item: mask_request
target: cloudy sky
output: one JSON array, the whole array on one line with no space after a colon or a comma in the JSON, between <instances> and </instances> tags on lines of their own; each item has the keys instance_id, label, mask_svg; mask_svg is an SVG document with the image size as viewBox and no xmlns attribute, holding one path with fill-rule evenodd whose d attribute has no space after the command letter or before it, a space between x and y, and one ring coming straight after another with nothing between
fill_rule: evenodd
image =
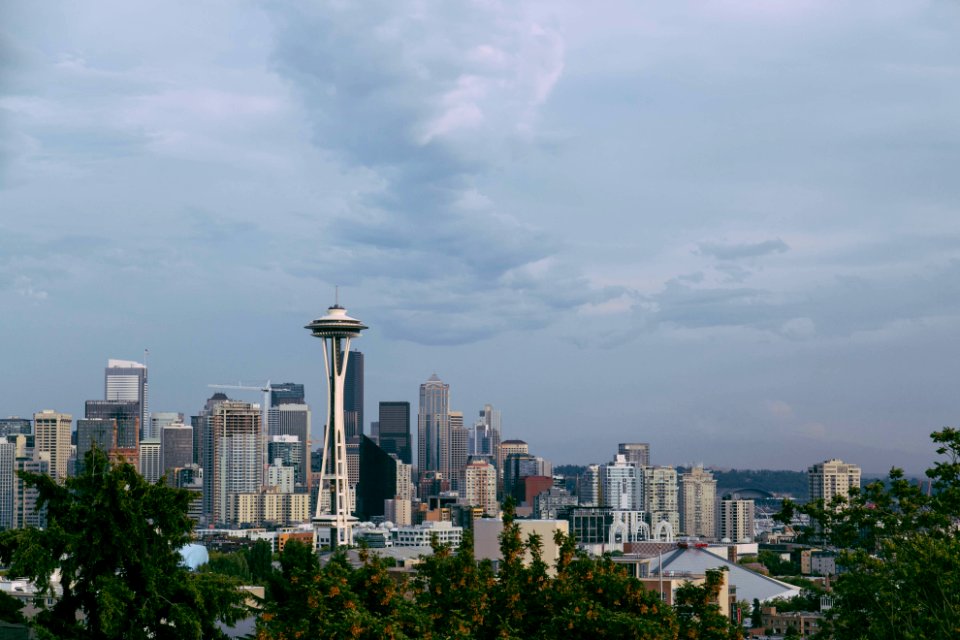
<instances>
[{"instance_id":1,"label":"cloudy sky","mask_svg":"<svg viewBox=\"0 0 960 640\"><path fill-rule=\"evenodd\" d=\"M960 416L960 6L956 2L805 0L618 2L456 0L71 2L14 0L0 9L0 415L27 415L46 407L81 415L84 399L101 397L106 358L140 359L150 349L151 409L195 413L215 382L301 380L322 415L321 346L301 327L328 307L339 284L343 306L371 326L358 345L367 355L367 420L380 400L417 400L418 385L434 372L451 385L452 406L471 417L487 402L503 409L504 437L518 437L555 462L602 462L624 441L650 441L655 463L799 469L834 455L880 473L895 464L919 472L934 458L927 434Z\"/></svg>"}]
</instances>

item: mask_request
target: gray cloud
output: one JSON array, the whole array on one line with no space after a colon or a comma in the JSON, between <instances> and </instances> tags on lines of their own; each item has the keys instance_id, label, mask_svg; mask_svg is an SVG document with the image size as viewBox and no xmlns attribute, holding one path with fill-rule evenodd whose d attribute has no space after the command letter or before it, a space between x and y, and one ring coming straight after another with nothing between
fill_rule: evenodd
<instances>
[{"instance_id":1,"label":"gray cloud","mask_svg":"<svg viewBox=\"0 0 960 640\"><path fill-rule=\"evenodd\" d=\"M697 252L701 255L713 257L725 261L731 261L749 258L755 258L776 253L786 253L790 248L780 238L753 243L743 243L723 244L708 242L700 243Z\"/></svg>"}]
</instances>

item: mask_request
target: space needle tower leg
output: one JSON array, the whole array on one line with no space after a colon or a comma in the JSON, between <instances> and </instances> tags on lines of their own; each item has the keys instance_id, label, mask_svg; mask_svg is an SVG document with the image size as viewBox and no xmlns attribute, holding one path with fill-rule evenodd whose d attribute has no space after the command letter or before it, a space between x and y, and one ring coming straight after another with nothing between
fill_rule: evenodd
<instances>
[{"instance_id":1,"label":"space needle tower leg","mask_svg":"<svg viewBox=\"0 0 960 640\"><path fill-rule=\"evenodd\" d=\"M351 546L353 542L353 523L357 520L350 511L348 466L345 437L343 403L345 377L351 339L360 336L361 331L367 329L360 321L348 316L344 308L337 304L328 309L328 314L305 326L314 336L323 339L324 364L327 381L328 412L325 430L321 472L322 479L318 492L317 507L313 522L317 541L321 529L329 529L331 548ZM328 493L330 497L328 506L324 505L324 493Z\"/></svg>"}]
</instances>

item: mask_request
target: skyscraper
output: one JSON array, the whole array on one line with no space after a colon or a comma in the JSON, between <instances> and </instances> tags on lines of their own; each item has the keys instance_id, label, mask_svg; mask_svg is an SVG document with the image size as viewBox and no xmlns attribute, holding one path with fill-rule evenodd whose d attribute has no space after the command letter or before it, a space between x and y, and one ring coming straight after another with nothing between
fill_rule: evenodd
<instances>
[{"instance_id":1,"label":"skyscraper","mask_svg":"<svg viewBox=\"0 0 960 640\"><path fill-rule=\"evenodd\" d=\"M349 440L363 434L365 426L364 421L364 353L353 350L347 359L346 372L344 383L344 396L343 401L345 437Z\"/></svg>"},{"instance_id":2,"label":"skyscraper","mask_svg":"<svg viewBox=\"0 0 960 640\"><path fill-rule=\"evenodd\" d=\"M357 488L357 513L361 519L367 520L377 516L385 516L385 501L397 498L397 483L398 461L366 436L362 436L359 448L359 482Z\"/></svg>"},{"instance_id":3,"label":"skyscraper","mask_svg":"<svg viewBox=\"0 0 960 640\"><path fill-rule=\"evenodd\" d=\"M213 452L212 459L211 487L213 499L213 519L215 523L225 522L232 494L256 493L263 483L261 424L262 417L259 405L228 400L215 405L211 419Z\"/></svg>"},{"instance_id":4,"label":"skyscraper","mask_svg":"<svg viewBox=\"0 0 960 640\"><path fill-rule=\"evenodd\" d=\"M434 373L428 380L420 386L420 400L418 418L418 463L420 474L429 471L440 471L444 478L450 478L450 461L449 406L450 392L449 385L442 382Z\"/></svg>"},{"instance_id":5,"label":"skyscraper","mask_svg":"<svg viewBox=\"0 0 960 640\"><path fill-rule=\"evenodd\" d=\"M277 407L284 404L305 404L305 398L304 385L290 382L285 383L271 384L270 401L272 407Z\"/></svg>"},{"instance_id":6,"label":"skyscraper","mask_svg":"<svg viewBox=\"0 0 960 640\"><path fill-rule=\"evenodd\" d=\"M293 436L301 443L298 449L300 457L296 465L295 484L303 489L308 486L311 465L312 425L312 415L309 405L289 402L272 407L269 411L270 436Z\"/></svg>"},{"instance_id":7,"label":"skyscraper","mask_svg":"<svg viewBox=\"0 0 960 640\"><path fill-rule=\"evenodd\" d=\"M72 415L48 410L44 410L34 414L35 442L35 450L39 456L47 456L49 461L49 472L53 479L61 483L67 476L67 463L71 453L71 431Z\"/></svg>"},{"instance_id":8,"label":"skyscraper","mask_svg":"<svg viewBox=\"0 0 960 640\"><path fill-rule=\"evenodd\" d=\"M346 440L344 422L344 391L346 370L349 366L349 352L351 339L359 336L367 327L358 320L347 315L346 309L336 304L328 309L327 315L313 321L305 327L323 341L323 347L328 408L323 450L321 486L318 493L317 510L314 518L315 540L319 541L326 534L332 548L352 545L354 518L351 513ZM322 508L325 502L329 505L327 512ZM329 501L324 499L324 494L330 495Z\"/></svg>"},{"instance_id":9,"label":"skyscraper","mask_svg":"<svg viewBox=\"0 0 960 640\"><path fill-rule=\"evenodd\" d=\"M678 489L677 474L675 468L668 466L658 466L656 467L643 467L643 485L644 509L647 513L651 530L655 530L659 523L665 521L669 523L675 535L679 530Z\"/></svg>"},{"instance_id":10,"label":"skyscraper","mask_svg":"<svg viewBox=\"0 0 960 640\"><path fill-rule=\"evenodd\" d=\"M717 482L709 471L705 471L702 467L696 467L687 472L682 474L680 478L679 503L680 513L680 531L681 535L711 538L716 535L716 488Z\"/></svg>"},{"instance_id":11,"label":"skyscraper","mask_svg":"<svg viewBox=\"0 0 960 640\"><path fill-rule=\"evenodd\" d=\"M151 414L149 422L149 429L145 431L143 437L148 438L162 438L162 429L168 425L175 424L183 424L184 420L184 414L176 412L156 412Z\"/></svg>"},{"instance_id":12,"label":"skyscraper","mask_svg":"<svg viewBox=\"0 0 960 640\"><path fill-rule=\"evenodd\" d=\"M159 480L163 473L162 458L162 447L160 438L148 438L140 441L139 450L139 472L144 479L151 483L155 483Z\"/></svg>"},{"instance_id":13,"label":"skyscraper","mask_svg":"<svg viewBox=\"0 0 960 640\"><path fill-rule=\"evenodd\" d=\"M86 418L77 420L76 457L76 474L79 475L83 472L86 455L94 446L104 453L108 453L116 448L116 441L117 433L116 420L112 418Z\"/></svg>"},{"instance_id":14,"label":"skyscraper","mask_svg":"<svg viewBox=\"0 0 960 640\"><path fill-rule=\"evenodd\" d=\"M178 423L164 425L160 431L161 441L161 453L162 473L168 476L168 483L173 483L173 470L179 468L185 468L194 463L193 452L194 431L193 427Z\"/></svg>"},{"instance_id":15,"label":"skyscraper","mask_svg":"<svg viewBox=\"0 0 960 640\"><path fill-rule=\"evenodd\" d=\"M493 464L497 465L500 459L499 454L501 435L501 412L493 408L490 404L486 404L479 414L479 420L475 423L471 434L470 445L470 455L477 456L488 456Z\"/></svg>"},{"instance_id":16,"label":"skyscraper","mask_svg":"<svg viewBox=\"0 0 960 640\"><path fill-rule=\"evenodd\" d=\"M412 464L412 453L410 423L410 403L403 401L387 401L379 403L379 446L388 453L397 455L400 460L407 464Z\"/></svg>"},{"instance_id":17,"label":"skyscraper","mask_svg":"<svg viewBox=\"0 0 960 640\"><path fill-rule=\"evenodd\" d=\"M148 378L146 365L132 361L113 359L109 359L105 372L105 400L137 402L137 443L133 443L131 447L136 448L143 431L149 429Z\"/></svg>"},{"instance_id":18,"label":"skyscraper","mask_svg":"<svg viewBox=\"0 0 960 640\"><path fill-rule=\"evenodd\" d=\"M636 476L640 469L629 463L624 455L617 454L612 464L603 465L601 474L602 482L602 496L603 506L618 510L639 510L639 502L636 490L637 485Z\"/></svg>"},{"instance_id":19,"label":"skyscraper","mask_svg":"<svg viewBox=\"0 0 960 640\"><path fill-rule=\"evenodd\" d=\"M33 433L31 419L15 417L8 418L0 418L0 437L11 435L20 435L18 434L28 435Z\"/></svg>"},{"instance_id":20,"label":"skyscraper","mask_svg":"<svg viewBox=\"0 0 960 640\"><path fill-rule=\"evenodd\" d=\"M9 529L14 527L15 479L16 444L8 441L5 437L0 440L0 529Z\"/></svg>"},{"instance_id":21,"label":"skyscraper","mask_svg":"<svg viewBox=\"0 0 960 640\"><path fill-rule=\"evenodd\" d=\"M464 468L464 474L463 503L469 506L480 506L486 515L496 516L499 510L499 504L497 500L497 472L495 467L483 458L473 458Z\"/></svg>"},{"instance_id":22,"label":"skyscraper","mask_svg":"<svg viewBox=\"0 0 960 640\"><path fill-rule=\"evenodd\" d=\"M463 413L458 411L450 411L449 416L450 446L450 463L452 488L463 495L464 487L463 488L464 478L463 472L468 460L469 436L469 430L464 426Z\"/></svg>"},{"instance_id":23,"label":"skyscraper","mask_svg":"<svg viewBox=\"0 0 960 640\"><path fill-rule=\"evenodd\" d=\"M116 429L114 449L121 449L127 451L127 457L132 458L137 457L132 453L137 450L140 438L140 431L138 427L140 418L140 405L136 401L114 400L88 400L85 404L85 419L105 419L113 421Z\"/></svg>"},{"instance_id":24,"label":"skyscraper","mask_svg":"<svg viewBox=\"0 0 960 640\"><path fill-rule=\"evenodd\" d=\"M190 417L194 431L194 461L202 468L202 473L190 475L189 482L202 481L203 491L201 506L201 513L206 518L212 518L214 497L213 484L214 448L213 444L214 434L213 418L216 407L220 404L229 400L227 396L221 392L217 392L210 397L197 415Z\"/></svg>"}]
</instances>

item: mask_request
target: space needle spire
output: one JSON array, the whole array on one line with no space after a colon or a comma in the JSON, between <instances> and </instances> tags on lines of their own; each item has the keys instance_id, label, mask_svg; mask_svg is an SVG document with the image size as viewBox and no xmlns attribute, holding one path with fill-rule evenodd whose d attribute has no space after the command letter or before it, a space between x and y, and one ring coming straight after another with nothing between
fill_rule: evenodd
<instances>
[{"instance_id":1,"label":"space needle spire","mask_svg":"<svg viewBox=\"0 0 960 640\"><path fill-rule=\"evenodd\" d=\"M346 309L339 305L339 294L337 290L336 303L327 310L327 315L317 318L304 327L314 336L323 340L324 363L327 380L328 413L325 427L320 486L314 520L315 540L319 541L321 529L329 529L331 548L353 545L353 524L356 520L350 509L348 469L344 422L344 384L351 339L360 336L360 332L368 328L358 320L347 315ZM326 492L330 497L327 505L323 499Z\"/></svg>"}]
</instances>

